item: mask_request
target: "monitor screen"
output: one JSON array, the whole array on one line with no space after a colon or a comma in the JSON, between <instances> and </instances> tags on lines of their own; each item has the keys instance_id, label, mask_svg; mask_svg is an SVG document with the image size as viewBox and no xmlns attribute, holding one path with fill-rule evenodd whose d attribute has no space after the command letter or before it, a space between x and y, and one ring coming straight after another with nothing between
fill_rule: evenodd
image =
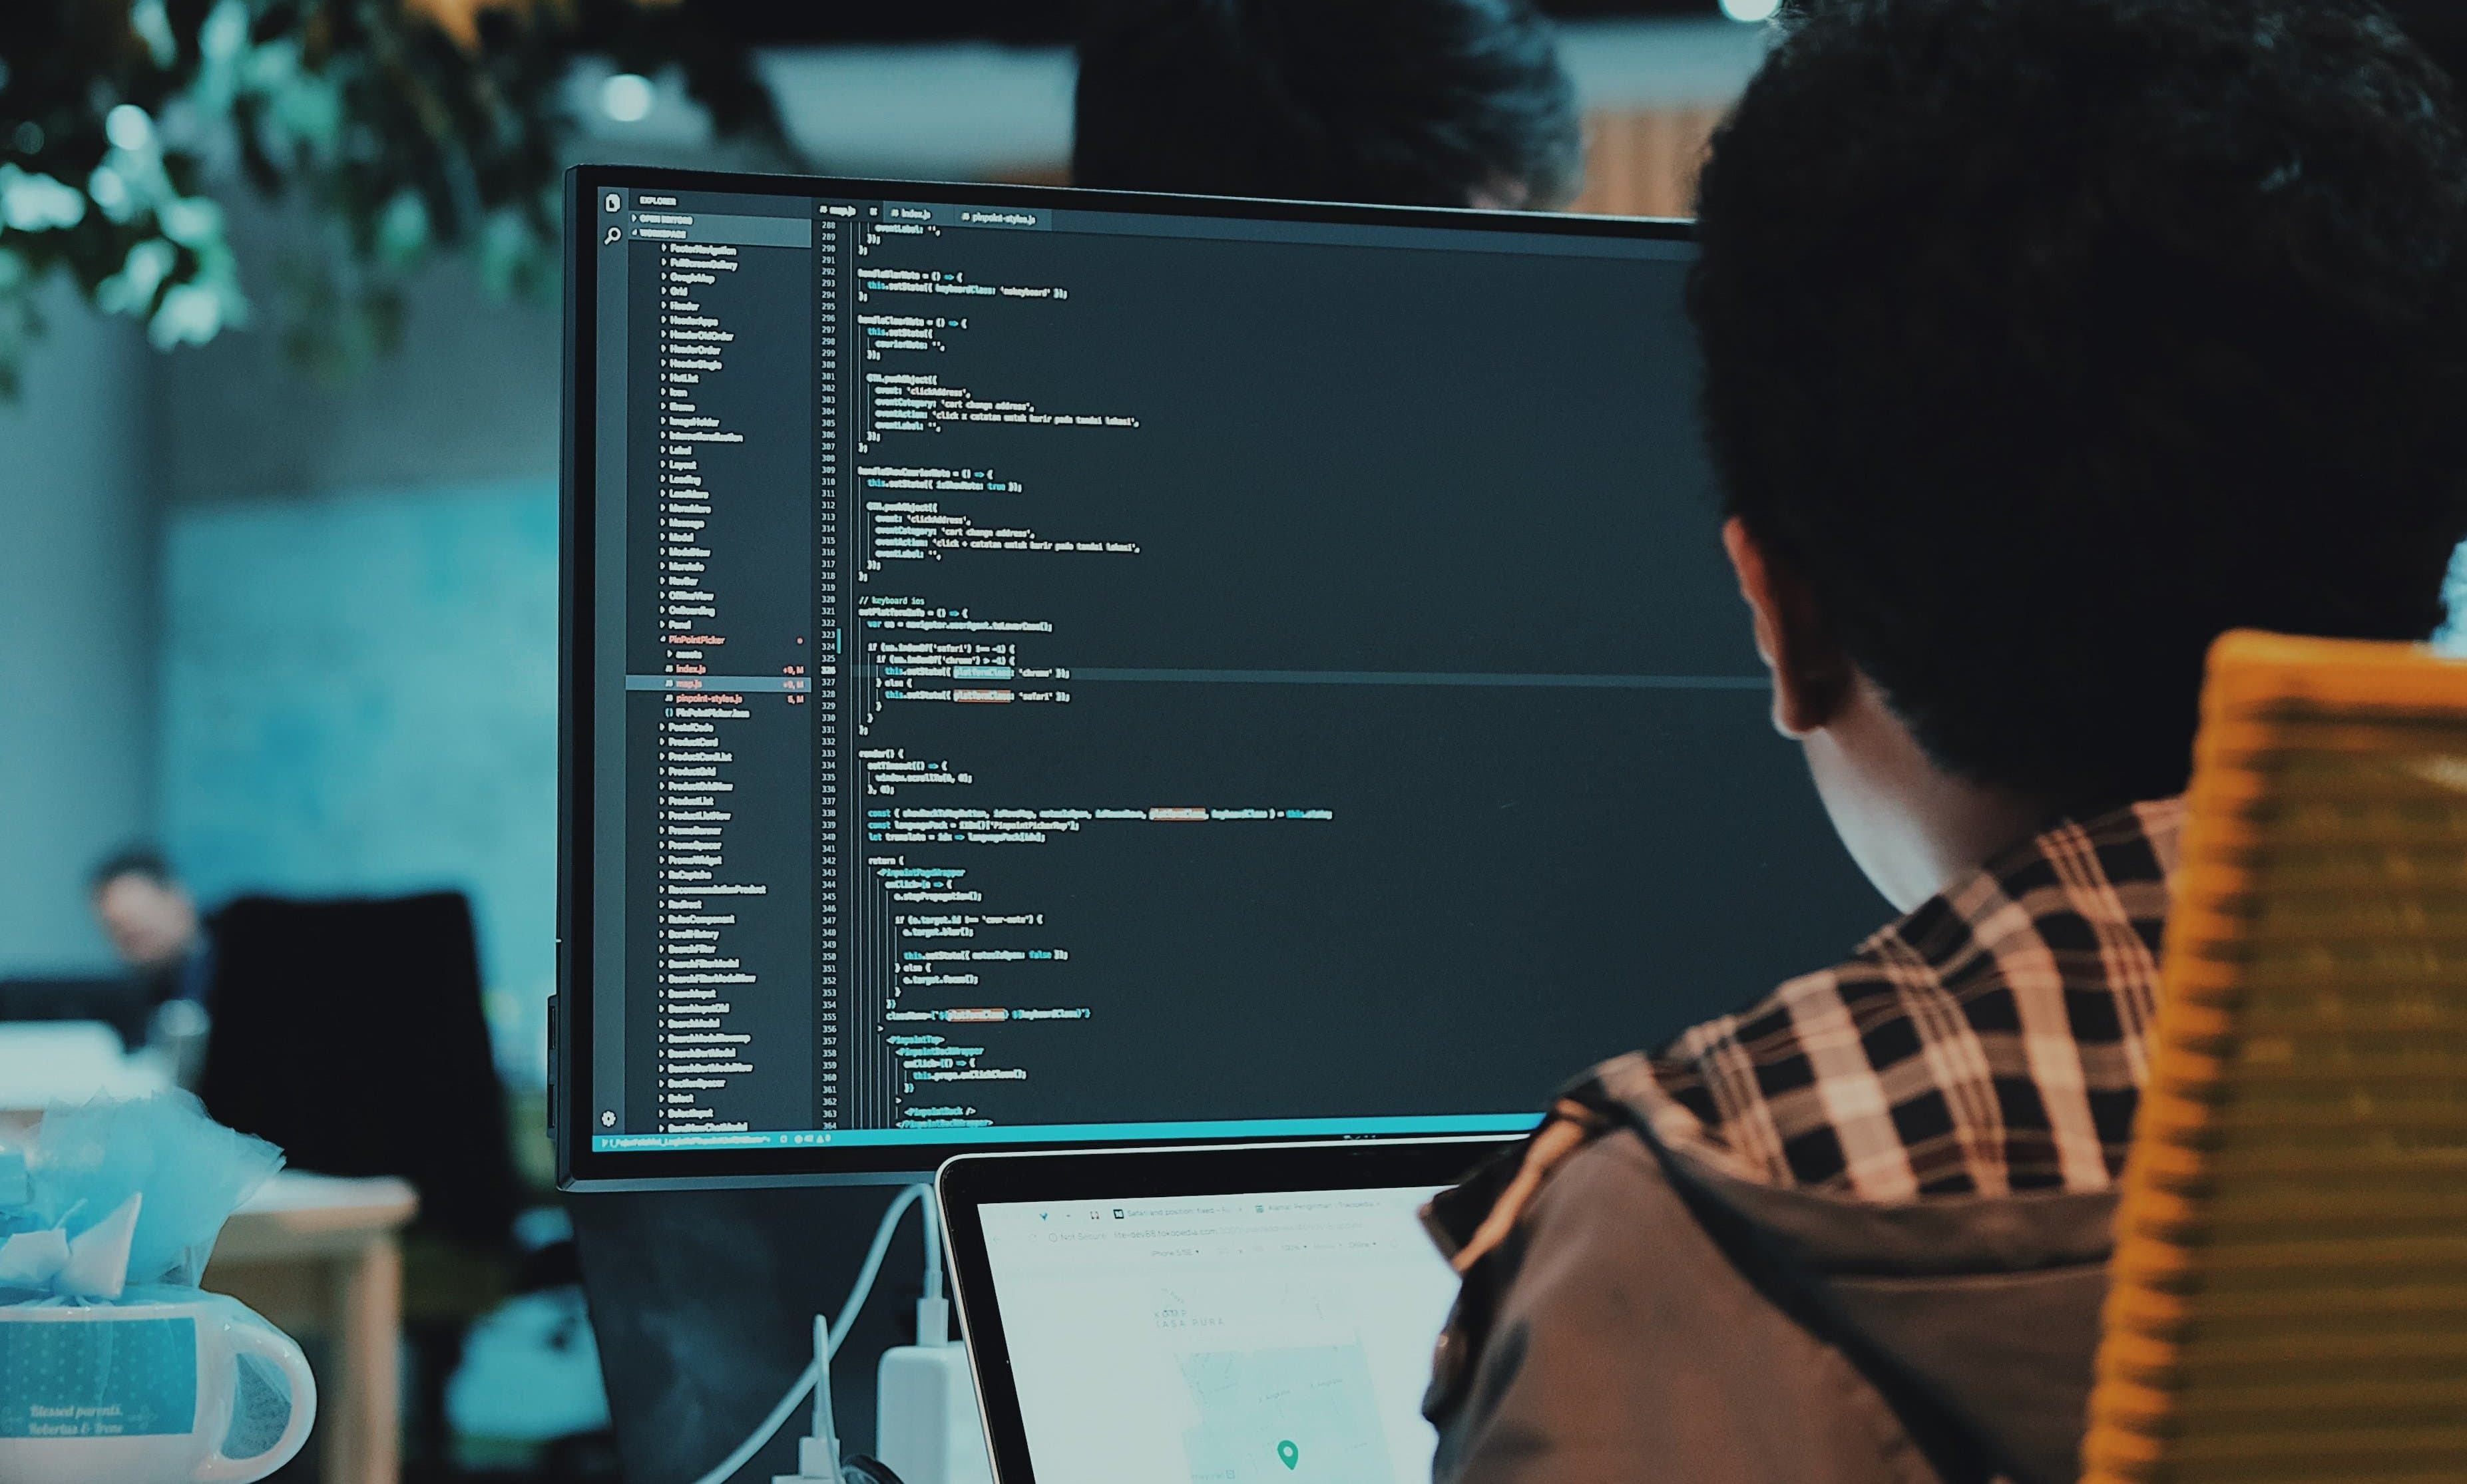
<instances>
[{"instance_id":1,"label":"monitor screen","mask_svg":"<svg viewBox=\"0 0 2467 1484\"><path fill-rule=\"evenodd\" d=\"M1684 224L611 169L577 170L569 193L564 977L554 1091L563 1175L573 1182L851 1176L923 1170L965 1148L1500 1131L1528 1126L1565 1078L1840 957L1882 913L1827 828L1796 750L1771 732L1767 686L1721 550L1682 292L1692 250Z\"/></svg>"},{"instance_id":2,"label":"monitor screen","mask_svg":"<svg viewBox=\"0 0 2467 1484\"><path fill-rule=\"evenodd\" d=\"M1437 1436L1420 1410L1435 1344L1460 1283L1420 1225L1416 1213L1437 1186L992 1204L978 1212L1030 1465L1038 1479L1268 1480L1291 1476L1384 1484L1428 1484Z\"/></svg>"}]
</instances>

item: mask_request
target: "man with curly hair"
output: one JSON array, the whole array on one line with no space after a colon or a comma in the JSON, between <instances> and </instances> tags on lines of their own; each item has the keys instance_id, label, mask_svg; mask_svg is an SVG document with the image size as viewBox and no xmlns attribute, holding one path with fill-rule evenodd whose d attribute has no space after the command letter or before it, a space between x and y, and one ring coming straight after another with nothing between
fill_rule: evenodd
<instances>
[{"instance_id":1,"label":"man with curly hair","mask_svg":"<svg viewBox=\"0 0 2467 1484\"><path fill-rule=\"evenodd\" d=\"M2441 621L2443 573L2467 524L2467 158L2450 81L2367 0L1830 0L1793 21L1710 146L1690 304L1705 354L1704 412L1729 512L1724 535L1774 686L1774 724L1799 743L1845 844L1902 915L1839 965L1791 980L1754 1005L1588 1073L1522 1150L1433 1204L1428 1219L1464 1281L1428 1395L1445 1482L2065 1480L2075 1476L2116 1182L2139 1100L2206 649L2229 627L2384 640L2421 640Z\"/></svg>"}]
</instances>

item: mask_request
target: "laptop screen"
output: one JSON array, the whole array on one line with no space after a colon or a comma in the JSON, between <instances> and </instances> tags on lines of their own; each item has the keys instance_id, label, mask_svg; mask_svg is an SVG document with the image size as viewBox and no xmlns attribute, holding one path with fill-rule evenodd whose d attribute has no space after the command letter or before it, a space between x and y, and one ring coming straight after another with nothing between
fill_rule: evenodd
<instances>
[{"instance_id":1,"label":"laptop screen","mask_svg":"<svg viewBox=\"0 0 2467 1484\"><path fill-rule=\"evenodd\" d=\"M1418 1225L1416 1210L1438 1186L989 1204L981 1208L985 1246L1006 1332L1031 1465L1038 1479L1137 1479L1166 1484L1284 1484L1288 1481L1427 1481L1437 1437L1418 1411L1436 1343L1458 1282Z\"/></svg>"}]
</instances>

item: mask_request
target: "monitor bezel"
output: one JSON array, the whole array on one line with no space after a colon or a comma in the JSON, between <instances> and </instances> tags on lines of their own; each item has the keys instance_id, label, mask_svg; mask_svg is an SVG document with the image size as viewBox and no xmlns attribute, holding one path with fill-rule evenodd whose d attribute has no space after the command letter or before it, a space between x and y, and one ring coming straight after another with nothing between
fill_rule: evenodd
<instances>
[{"instance_id":1,"label":"monitor bezel","mask_svg":"<svg viewBox=\"0 0 2467 1484\"><path fill-rule=\"evenodd\" d=\"M956 1157L939 1169L935 1186L963 1342L967 1347L985 1435L998 1479L1031 1484L1035 1477L981 1213L986 1204L1452 1185L1460 1182L1487 1161L1523 1142L1514 1135L1484 1137L1402 1138L1369 1141L1166 1147L1030 1154L993 1153Z\"/></svg>"},{"instance_id":2,"label":"monitor bezel","mask_svg":"<svg viewBox=\"0 0 2467 1484\"><path fill-rule=\"evenodd\" d=\"M596 366L598 262L593 204L602 190L656 190L1026 207L1143 214L1470 230L1503 235L1693 241L1693 223L1686 219L1501 212L1092 191L1065 187L721 172L654 167L584 165L567 170L564 195L560 570L557 988L549 1018L549 1121L559 1188L573 1190L919 1182L948 1159L983 1150L965 1139L906 1145L816 1146L779 1149L596 1152L591 1149L592 840L594 502L597 409L589 373ZM1004 1143L1005 1154L1104 1149L1106 1144L1075 1141ZM1256 1134L1174 1141L1178 1148L1257 1143ZM1432 1132L1360 1136L1359 1144L1434 1137ZM1283 1142L1317 1142L1325 1135L1304 1135Z\"/></svg>"}]
</instances>

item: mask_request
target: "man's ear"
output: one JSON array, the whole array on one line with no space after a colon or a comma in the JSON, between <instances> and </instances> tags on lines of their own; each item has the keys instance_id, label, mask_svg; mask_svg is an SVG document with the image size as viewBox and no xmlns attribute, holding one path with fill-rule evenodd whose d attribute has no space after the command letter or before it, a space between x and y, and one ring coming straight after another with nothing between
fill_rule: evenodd
<instances>
[{"instance_id":1,"label":"man's ear","mask_svg":"<svg viewBox=\"0 0 2467 1484\"><path fill-rule=\"evenodd\" d=\"M1825 630L1809 586L1787 563L1773 556L1751 534L1741 519L1733 515L1723 526L1723 541L1753 619L1756 649L1774 676L1774 725L1784 735L1800 739L1822 729L1839 713L1855 685L1854 666Z\"/></svg>"}]
</instances>

